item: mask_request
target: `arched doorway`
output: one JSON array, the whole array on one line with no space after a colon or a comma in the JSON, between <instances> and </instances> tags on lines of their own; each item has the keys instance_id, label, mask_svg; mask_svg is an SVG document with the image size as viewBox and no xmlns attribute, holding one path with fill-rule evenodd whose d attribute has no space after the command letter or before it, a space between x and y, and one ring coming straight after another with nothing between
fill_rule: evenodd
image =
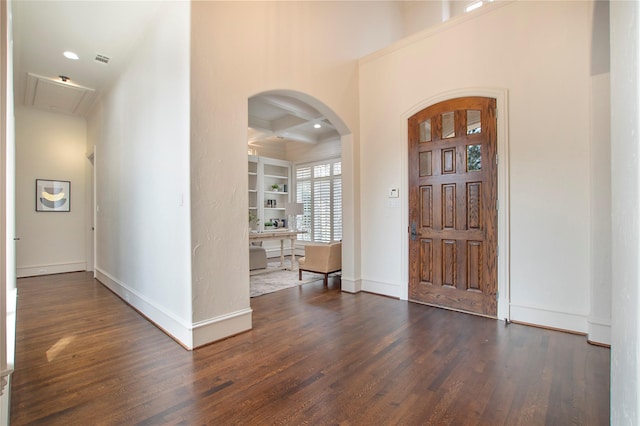
<instances>
[{"instance_id":1,"label":"arched doorway","mask_svg":"<svg viewBox=\"0 0 640 426\"><path fill-rule=\"evenodd\" d=\"M452 90L432 95L405 112L402 117L401 136L407 140L403 164L403 170L408 179L404 183L406 189L405 194L409 192L408 136L409 132L409 119L426 108L447 100L465 97L484 97L496 99L496 131L498 163L497 168L497 193L499 208L497 214L498 243L497 278L498 291L497 298L497 317L501 319L510 319L509 301L510 297L510 233L509 218L510 214L509 179L509 170L508 115L509 111L508 96L508 90L501 88L491 88L473 87ZM403 219L401 225L403 232L403 250L402 254L403 264L407 266L403 271L403 281L406 285L400 299L409 300L409 251L410 231L409 208L408 203L403 206Z\"/></svg>"},{"instance_id":2,"label":"arched doorway","mask_svg":"<svg viewBox=\"0 0 640 426\"><path fill-rule=\"evenodd\" d=\"M409 300L492 317L497 315L497 157L495 99L480 97L466 97L444 101L426 108L409 118L409 217L411 237L409 243Z\"/></svg>"},{"instance_id":3,"label":"arched doorway","mask_svg":"<svg viewBox=\"0 0 640 426\"><path fill-rule=\"evenodd\" d=\"M354 151L351 132L341 118L329 107L314 97L300 92L288 90L275 90L258 93L248 99L248 154L251 155L289 162L291 169L291 180L288 187L288 202L309 202L304 198L304 190L321 191L320 184L313 182L313 170L323 167L330 172L323 178L331 181L325 185L328 191L327 200L331 205L322 220L317 220L317 213L305 203L305 225L310 232L301 238L310 241L343 241L343 291L359 291L353 278L356 274L355 254L358 246L359 230L354 227L355 219L353 215L358 198L354 197L356 181L353 167ZM266 205L267 201L275 203L278 209L284 196L278 193L262 197L266 185L273 184L266 181L254 184L251 179L252 165L249 161L250 176L248 201L249 215L260 223L251 227L263 231L265 223L271 224L273 217L266 215L265 210L278 216L272 204ZM305 189L296 184L304 173L305 169L311 169ZM336 195L340 196L339 204L333 202ZM272 247L269 256L277 254ZM279 217L275 217L278 224L282 223Z\"/></svg>"}]
</instances>

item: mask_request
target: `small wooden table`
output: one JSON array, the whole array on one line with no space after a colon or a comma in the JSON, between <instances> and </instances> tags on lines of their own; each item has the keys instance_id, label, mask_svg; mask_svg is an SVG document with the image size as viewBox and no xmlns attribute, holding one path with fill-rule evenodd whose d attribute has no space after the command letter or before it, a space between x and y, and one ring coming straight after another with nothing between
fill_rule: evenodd
<instances>
[{"instance_id":1,"label":"small wooden table","mask_svg":"<svg viewBox=\"0 0 640 426\"><path fill-rule=\"evenodd\" d=\"M276 230L261 232L249 232L249 242L271 240L280 240L280 267L275 269L276 270L288 269L291 270L296 270L296 264L294 244L299 234L305 234L306 231L293 230L289 229L284 229L280 230ZM290 240L291 250L291 267L287 268L284 264L285 259L284 252L284 240ZM249 272L253 275L266 272L271 272L275 268L267 268L269 269L256 270Z\"/></svg>"}]
</instances>

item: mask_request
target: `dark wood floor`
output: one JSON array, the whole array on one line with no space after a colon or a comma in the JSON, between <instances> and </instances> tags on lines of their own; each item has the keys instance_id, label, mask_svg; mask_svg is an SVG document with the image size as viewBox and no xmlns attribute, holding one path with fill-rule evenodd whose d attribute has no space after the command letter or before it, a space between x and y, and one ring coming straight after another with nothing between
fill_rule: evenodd
<instances>
[{"instance_id":1,"label":"dark wood floor","mask_svg":"<svg viewBox=\"0 0 640 426\"><path fill-rule=\"evenodd\" d=\"M320 281L252 299L254 330L191 352L186 351L85 273L76 273L18 280L16 371L13 375L11 425L31 424L196 425L310 424L371 425L467 424L500 425L606 425L609 417L609 349L590 345L580 336L495 321L364 293L354 295L340 292L337 277L325 288Z\"/></svg>"}]
</instances>

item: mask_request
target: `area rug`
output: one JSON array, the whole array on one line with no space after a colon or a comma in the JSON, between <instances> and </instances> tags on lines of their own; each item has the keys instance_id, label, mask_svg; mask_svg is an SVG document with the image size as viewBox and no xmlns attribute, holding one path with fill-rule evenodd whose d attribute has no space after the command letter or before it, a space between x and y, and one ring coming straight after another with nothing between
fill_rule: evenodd
<instances>
[{"instance_id":1,"label":"area rug","mask_svg":"<svg viewBox=\"0 0 640 426\"><path fill-rule=\"evenodd\" d=\"M323 280L322 274L315 274L307 272L303 272L301 281L298 280L298 271L278 270L274 269L273 271L250 276L250 297L256 297L262 295L312 282L318 280ZM269 268L274 268L278 266L280 262L270 262L268 265Z\"/></svg>"}]
</instances>

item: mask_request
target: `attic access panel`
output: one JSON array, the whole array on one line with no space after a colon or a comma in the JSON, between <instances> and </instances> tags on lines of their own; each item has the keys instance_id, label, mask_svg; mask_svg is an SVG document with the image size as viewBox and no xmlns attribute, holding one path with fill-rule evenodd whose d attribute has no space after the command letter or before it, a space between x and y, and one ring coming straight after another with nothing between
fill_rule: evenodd
<instances>
[{"instance_id":1,"label":"attic access panel","mask_svg":"<svg viewBox=\"0 0 640 426\"><path fill-rule=\"evenodd\" d=\"M68 82L64 82L50 78L28 73L27 84L25 95L25 105L57 112L75 115L85 115L91 105L95 96L95 89L85 87Z\"/></svg>"}]
</instances>

